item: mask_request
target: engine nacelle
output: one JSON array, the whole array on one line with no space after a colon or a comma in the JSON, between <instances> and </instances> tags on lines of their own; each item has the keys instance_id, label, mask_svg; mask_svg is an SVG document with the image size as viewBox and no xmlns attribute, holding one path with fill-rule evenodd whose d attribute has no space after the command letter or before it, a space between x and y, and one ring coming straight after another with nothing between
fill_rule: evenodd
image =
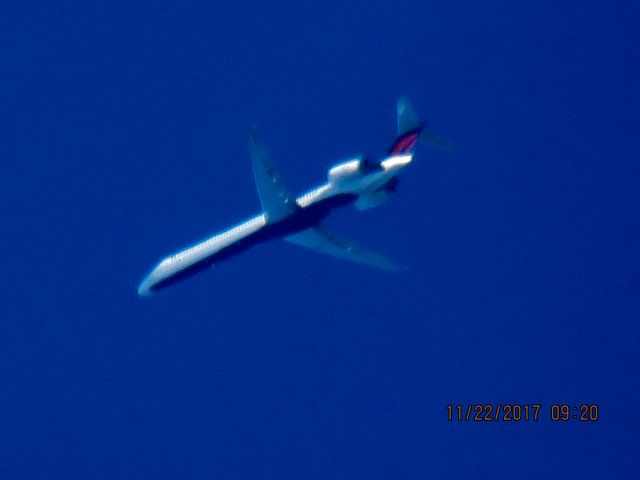
<instances>
[{"instance_id":1,"label":"engine nacelle","mask_svg":"<svg viewBox=\"0 0 640 480\"><path fill-rule=\"evenodd\" d=\"M361 164L363 163L361 158L351 160L341 163L331 168L328 172L328 181L333 184L337 184L360 177L362 174Z\"/></svg>"},{"instance_id":2,"label":"engine nacelle","mask_svg":"<svg viewBox=\"0 0 640 480\"><path fill-rule=\"evenodd\" d=\"M397 179L394 178L377 190L366 193L360 196L354 204L357 210L366 210L377 206L385 202L390 196L396 192L397 186Z\"/></svg>"}]
</instances>

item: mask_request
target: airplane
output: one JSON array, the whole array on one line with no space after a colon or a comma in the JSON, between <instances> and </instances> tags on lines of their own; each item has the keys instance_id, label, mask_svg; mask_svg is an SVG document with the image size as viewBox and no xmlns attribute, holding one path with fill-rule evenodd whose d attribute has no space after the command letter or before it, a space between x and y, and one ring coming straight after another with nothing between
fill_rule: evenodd
<instances>
[{"instance_id":1,"label":"airplane","mask_svg":"<svg viewBox=\"0 0 640 480\"><path fill-rule=\"evenodd\" d=\"M352 204L359 210L365 210L379 205L385 201L396 191L397 183L396 175L412 162L416 143L420 138L443 146L443 141L426 130L406 98L400 98L397 102L397 137L384 158L379 163L361 156L339 164L329 169L326 183L296 198L289 193L256 137L255 131L250 132L250 150L255 180L263 212L237 225L167 257L160 261L143 280L138 287L138 295L147 296L243 252L258 244L274 239L281 238L291 243L322 253L384 270L398 270L396 263L381 255L335 235L321 223L335 209Z\"/></svg>"}]
</instances>

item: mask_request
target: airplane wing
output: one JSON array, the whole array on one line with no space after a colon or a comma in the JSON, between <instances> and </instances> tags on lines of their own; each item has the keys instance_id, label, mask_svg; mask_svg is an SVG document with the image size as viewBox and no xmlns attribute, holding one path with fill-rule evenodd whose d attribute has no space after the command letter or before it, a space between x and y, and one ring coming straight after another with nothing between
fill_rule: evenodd
<instances>
[{"instance_id":1,"label":"airplane wing","mask_svg":"<svg viewBox=\"0 0 640 480\"><path fill-rule=\"evenodd\" d=\"M341 238L321 226L317 226L285 237L286 241L326 254L384 270L400 270L397 264L385 257L362 247L355 243Z\"/></svg>"},{"instance_id":2,"label":"airplane wing","mask_svg":"<svg viewBox=\"0 0 640 480\"><path fill-rule=\"evenodd\" d=\"M266 215L268 222L272 223L282 219L294 213L299 207L296 202L284 186L262 146L258 143L255 131L250 131L250 148L256 185L263 210Z\"/></svg>"}]
</instances>

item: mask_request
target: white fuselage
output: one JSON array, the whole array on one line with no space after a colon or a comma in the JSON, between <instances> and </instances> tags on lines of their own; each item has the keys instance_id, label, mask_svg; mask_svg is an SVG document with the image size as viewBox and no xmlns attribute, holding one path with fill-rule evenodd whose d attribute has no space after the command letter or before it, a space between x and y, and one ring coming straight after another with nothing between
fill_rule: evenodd
<instances>
[{"instance_id":1,"label":"white fuselage","mask_svg":"<svg viewBox=\"0 0 640 480\"><path fill-rule=\"evenodd\" d=\"M177 277L198 265L205 263L214 256L223 250L255 234L270 223L266 213L261 213L227 230L216 234L189 247L167 257L160 261L143 280L138 288L138 293L143 296L151 294L156 287ZM296 203L304 210L332 197L340 195L351 195L355 198L374 193L386 184L404 167L410 164L412 160L412 154L390 156L379 163L379 168L360 175L354 168L358 160L343 163L330 170L328 182L296 198ZM335 174L332 179L331 172Z\"/></svg>"}]
</instances>

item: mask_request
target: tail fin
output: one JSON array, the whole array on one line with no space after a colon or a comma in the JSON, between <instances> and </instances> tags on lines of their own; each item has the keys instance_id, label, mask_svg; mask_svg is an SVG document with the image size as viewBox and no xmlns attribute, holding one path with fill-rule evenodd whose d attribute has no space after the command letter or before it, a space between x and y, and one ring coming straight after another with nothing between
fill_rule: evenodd
<instances>
[{"instance_id":1,"label":"tail fin","mask_svg":"<svg viewBox=\"0 0 640 480\"><path fill-rule=\"evenodd\" d=\"M389 150L389 154L396 155L407 154L412 152L420 134L424 130L424 125L419 119L409 102L407 98L403 97L398 99L397 104L397 130L398 136Z\"/></svg>"},{"instance_id":2,"label":"tail fin","mask_svg":"<svg viewBox=\"0 0 640 480\"><path fill-rule=\"evenodd\" d=\"M407 154L412 152L418 140L443 148L450 151L456 147L447 140L436 135L426 128L426 123L421 121L417 115L406 97L400 97L397 102L397 128L398 136L389 150L389 154L396 155Z\"/></svg>"},{"instance_id":3,"label":"tail fin","mask_svg":"<svg viewBox=\"0 0 640 480\"><path fill-rule=\"evenodd\" d=\"M420 120L406 97L400 97L397 102L397 130L398 136L402 136L408 133L424 126Z\"/></svg>"}]
</instances>

